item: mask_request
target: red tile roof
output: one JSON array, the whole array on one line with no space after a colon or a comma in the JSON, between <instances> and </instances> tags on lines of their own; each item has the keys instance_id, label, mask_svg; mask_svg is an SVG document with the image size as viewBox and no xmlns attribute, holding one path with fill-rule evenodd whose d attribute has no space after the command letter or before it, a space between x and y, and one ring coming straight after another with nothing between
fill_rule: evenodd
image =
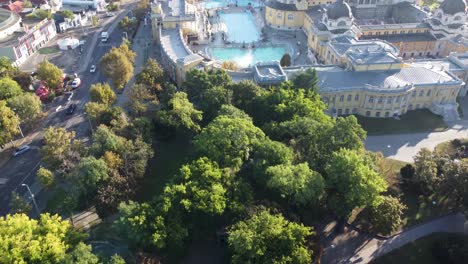
<instances>
[{"instance_id":1,"label":"red tile roof","mask_svg":"<svg viewBox=\"0 0 468 264\"><path fill-rule=\"evenodd\" d=\"M19 12L23 11L23 2L19 1L16 1L12 3L6 6L5 5L5 9L9 10L15 13L21 13Z\"/></svg>"}]
</instances>

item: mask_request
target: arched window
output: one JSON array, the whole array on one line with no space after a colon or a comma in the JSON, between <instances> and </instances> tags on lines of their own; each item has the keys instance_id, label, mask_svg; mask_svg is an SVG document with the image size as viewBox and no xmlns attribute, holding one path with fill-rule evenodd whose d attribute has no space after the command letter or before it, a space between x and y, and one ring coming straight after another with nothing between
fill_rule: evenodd
<instances>
[{"instance_id":1,"label":"arched window","mask_svg":"<svg viewBox=\"0 0 468 264\"><path fill-rule=\"evenodd\" d=\"M352 96L352 95L348 95L347 98L348 103L350 100L351 102Z\"/></svg>"},{"instance_id":2,"label":"arched window","mask_svg":"<svg viewBox=\"0 0 468 264\"><path fill-rule=\"evenodd\" d=\"M380 117L380 112L378 110L375 114L376 117Z\"/></svg>"},{"instance_id":3,"label":"arched window","mask_svg":"<svg viewBox=\"0 0 468 264\"><path fill-rule=\"evenodd\" d=\"M359 95L357 93L355 96L355 101L358 101L359 99Z\"/></svg>"},{"instance_id":4,"label":"arched window","mask_svg":"<svg viewBox=\"0 0 468 264\"><path fill-rule=\"evenodd\" d=\"M342 115L342 109L338 109L338 115Z\"/></svg>"},{"instance_id":5,"label":"arched window","mask_svg":"<svg viewBox=\"0 0 468 264\"><path fill-rule=\"evenodd\" d=\"M389 117L390 116L390 112L386 111L388 112L385 112L385 117Z\"/></svg>"},{"instance_id":6,"label":"arched window","mask_svg":"<svg viewBox=\"0 0 468 264\"><path fill-rule=\"evenodd\" d=\"M383 102L383 98L381 95L378 99L378 102L379 104Z\"/></svg>"},{"instance_id":7,"label":"arched window","mask_svg":"<svg viewBox=\"0 0 468 264\"><path fill-rule=\"evenodd\" d=\"M342 102L344 101L344 95L341 95L339 101Z\"/></svg>"},{"instance_id":8,"label":"arched window","mask_svg":"<svg viewBox=\"0 0 468 264\"><path fill-rule=\"evenodd\" d=\"M373 103L374 102L374 98L375 97L371 96L369 98L369 103Z\"/></svg>"},{"instance_id":9,"label":"arched window","mask_svg":"<svg viewBox=\"0 0 468 264\"><path fill-rule=\"evenodd\" d=\"M366 116L369 117L371 113L370 111L366 111Z\"/></svg>"},{"instance_id":10,"label":"arched window","mask_svg":"<svg viewBox=\"0 0 468 264\"><path fill-rule=\"evenodd\" d=\"M461 17L459 16L457 16L453 19L456 21L461 20Z\"/></svg>"},{"instance_id":11,"label":"arched window","mask_svg":"<svg viewBox=\"0 0 468 264\"><path fill-rule=\"evenodd\" d=\"M417 92L415 91L413 91L412 96L412 97L416 97Z\"/></svg>"},{"instance_id":12,"label":"arched window","mask_svg":"<svg viewBox=\"0 0 468 264\"><path fill-rule=\"evenodd\" d=\"M424 95L424 91L422 89L419 93L419 97L422 97Z\"/></svg>"},{"instance_id":13,"label":"arched window","mask_svg":"<svg viewBox=\"0 0 468 264\"><path fill-rule=\"evenodd\" d=\"M345 109L345 115L349 115L349 109Z\"/></svg>"},{"instance_id":14,"label":"arched window","mask_svg":"<svg viewBox=\"0 0 468 264\"><path fill-rule=\"evenodd\" d=\"M294 19L294 15L293 14L289 14L288 16L288 20L293 20Z\"/></svg>"},{"instance_id":15,"label":"arched window","mask_svg":"<svg viewBox=\"0 0 468 264\"><path fill-rule=\"evenodd\" d=\"M387 99L387 103L390 104L392 103L392 97L388 97Z\"/></svg>"},{"instance_id":16,"label":"arched window","mask_svg":"<svg viewBox=\"0 0 468 264\"><path fill-rule=\"evenodd\" d=\"M426 95L429 96L431 95L431 90L428 90Z\"/></svg>"},{"instance_id":17,"label":"arched window","mask_svg":"<svg viewBox=\"0 0 468 264\"><path fill-rule=\"evenodd\" d=\"M345 21L341 21L336 25L339 27L345 27L346 26L346 22Z\"/></svg>"}]
</instances>

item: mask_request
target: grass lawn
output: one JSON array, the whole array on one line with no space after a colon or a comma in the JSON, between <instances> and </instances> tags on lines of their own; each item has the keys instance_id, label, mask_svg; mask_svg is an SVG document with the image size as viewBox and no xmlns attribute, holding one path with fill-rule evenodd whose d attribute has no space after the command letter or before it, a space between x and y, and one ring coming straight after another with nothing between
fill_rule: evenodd
<instances>
[{"instance_id":1,"label":"grass lawn","mask_svg":"<svg viewBox=\"0 0 468 264\"><path fill-rule=\"evenodd\" d=\"M375 264L391 264L395 263L416 264L440 264L440 262L436 260L432 254L432 247L435 242L442 239L460 236L461 235L456 234L440 233L436 233L420 239L419 239L383 256L378 258L370 263Z\"/></svg>"},{"instance_id":2,"label":"grass lawn","mask_svg":"<svg viewBox=\"0 0 468 264\"><path fill-rule=\"evenodd\" d=\"M367 131L369 135L386 134L412 133L423 132L438 132L446 130L447 126L441 116L432 113L426 109L420 109L418 110L410 111L400 117L400 121L392 118L375 118L356 116L360 125Z\"/></svg>"},{"instance_id":3,"label":"grass lawn","mask_svg":"<svg viewBox=\"0 0 468 264\"><path fill-rule=\"evenodd\" d=\"M154 196L159 195L168 181L177 173L182 165L190 161L191 157L192 157L191 152L193 148L191 146L190 140L181 136L177 136L176 138L165 141L156 141L153 145L155 154L153 158L148 162L148 166L145 177L142 183L142 188L138 196L138 200L143 201L151 200Z\"/></svg>"},{"instance_id":4,"label":"grass lawn","mask_svg":"<svg viewBox=\"0 0 468 264\"><path fill-rule=\"evenodd\" d=\"M39 49L38 52L41 54L51 54L55 53L59 51L58 47L54 46L50 47L44 47Z\"/></svg>"}]
</instances>

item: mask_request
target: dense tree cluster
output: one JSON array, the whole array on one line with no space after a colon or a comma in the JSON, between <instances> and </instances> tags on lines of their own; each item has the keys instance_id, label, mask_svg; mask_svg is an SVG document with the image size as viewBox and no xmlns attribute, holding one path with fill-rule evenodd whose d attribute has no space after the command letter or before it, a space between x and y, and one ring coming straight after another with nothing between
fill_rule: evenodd
<instances>
[{"instance_id":1,"label":"dense tree cluster","mask_svg":"<svg viewBox=\"0 0 468 264\"><path fill-rule=\"evenodd\" d=\"M119 47L114 47L107 53L101 58L100 63L101 68L103 72L107 77L112 79L113 84L116 89L123 89L124 85L132 78L134 68L133 65L136 55L136 53L130 50L129 43L125 42Z\"/></svg>"}]
</instances>

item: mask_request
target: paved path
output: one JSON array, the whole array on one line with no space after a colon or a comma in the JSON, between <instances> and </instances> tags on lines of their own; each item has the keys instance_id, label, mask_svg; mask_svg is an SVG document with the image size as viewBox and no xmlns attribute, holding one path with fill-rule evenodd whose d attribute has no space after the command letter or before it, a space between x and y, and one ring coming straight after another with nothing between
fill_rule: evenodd
<instances>
[{"instance_id":1,"label":"paved path","mask_svg":"<svg viewBox=\"0 0 468 264\"><path fill-rule=\"evenodd\" d=\"M409 162L413 162L413 157L418 153L421 148L428 148L432 150L440 143L458 138L468 138L468 95L459 101L463 108L463 112L465 113L464 119L449 123L449 129L443 132L421 133L372 136L369 136L365 142L367 150L375 151L379 151L383 152L384 156L398 160Z\"/></svg>"},{"instance_id":2,"label":"paved path","mask_svg":"<svg viewBox=\"0 0 468 264\"><path fill-rule=\"evenodd\" d=\"M433 233L443 232L458 233L468 233L468 222L463 214L453 214L413 227L391 238L384 240L373 238L367 235L363 235L359 234L355 231L351 231L338 235L331 233L324 239L328 246L324 249L324 254L322 258L322 263L326 264L331 263L335 264L348 263L368 263L374 259L418 239L429 235Z\"/></svg>"}]
</instances>

